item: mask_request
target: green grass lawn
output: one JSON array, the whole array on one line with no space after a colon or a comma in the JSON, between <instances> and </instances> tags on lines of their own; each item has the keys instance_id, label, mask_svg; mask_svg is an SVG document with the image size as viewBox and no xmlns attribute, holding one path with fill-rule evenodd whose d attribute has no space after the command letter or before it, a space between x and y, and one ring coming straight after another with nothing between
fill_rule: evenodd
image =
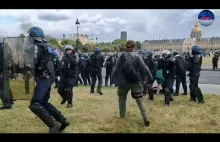
<instances>
[{"instance_id":1,"label":"green grass lawn","mask_svg":"<svg viewBox=\"0 0 220 142\"><path fill-rule=\"evenodd\" d=\"M220 132L220 97L213 95L205 95L204 98L206 102L205 104L200 104L189 102L189 95L174 97L175 101L171 103L171 107L166 107L163 105L164 99L164 95L156 95L154 102L148 100L146 96L145 100L150 123L150 127L144 127L141 115L135 101L131 97L130 92L128 95L126 119L119 119L118 105L117 88L113 87L103 88L104 95L102 96L96 94L94 95L89 94L90 86L81 86L74 88L74 95L73 99L74 107L67 109L65 105L60 105L61 97L57 94L57 90L52 89L50 102L55 105L69 120L71 124L63 133L204 133L213 133ZM29 101L19 100L15 102L13 109L9 110L2 110L0 113L0 133L48 133L48 129L45 124L28 109Z\"/></svg>"}]
</instances>

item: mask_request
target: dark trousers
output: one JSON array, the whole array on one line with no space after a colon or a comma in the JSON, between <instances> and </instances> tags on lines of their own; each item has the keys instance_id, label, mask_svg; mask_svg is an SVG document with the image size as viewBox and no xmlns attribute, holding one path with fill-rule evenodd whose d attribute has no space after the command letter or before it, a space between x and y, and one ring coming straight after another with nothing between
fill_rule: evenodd
<instances>
[{"instance_id":1,"label":"dark trousers","mask_svg":"<svg viewBox=\"0 0 220 142\"><path fill-rule=\"evenodd\" d=\"M184 89L184 94L187 94L187 88L186 79L186 75L180 75L182 76L178 75L176 77L176 89L175 94L179 94L180 83L182 83L183 91Z\"/></svg>"},{"instance_id":2,"label":"dark trousers","mask_svg":"<svg viewBox=\"0 0 220 142\"><path fill-rule=\"evenodd\" d=\"M217 69L218 67L218 63L217 62L213 62L213 69Z\"/></svg>"},{"instance_id":3,"label":"dark trousers","mask_svg":"<svg viewBox=\"0 0 220 142\"><path fill-rule=\"evenodd\" d=\"M85 74L85 69L81 69L80 71L80 75L83 81L84 85L87 85L87 82Z\"/></svg>"},{"instance_id":4,"label":"dark trousers","mask_svg":"<svg viewBox=\"0 0 220 142\"><path fill-rule=\"evenodd\" d=\"M1 74L0 76L0 97L2 102L4 106L8 106L7 107L12 105L14 101L14 100L10 86L10 84L9 79L5 80L4 79L4 78Z\"/></svg>"},{"instance_id":5,"label":"dark trousers","mask_svg":"<svg viewBox=\"0 0 220 142\"><path fill-rule=\"evenodd\" d=\"M79 73L78 77L78 81L81 83L79 84L83 84L83 82L80 76L81 76ZM78 84L78 83L77 81L77 86Z\"/></svg>"},{"instance_id":6,"label":"dark trousers","mask_svg":"<svg viewBox=\"0 0 220 142\"><path fill-rule=\"evenodd\" d=\"M203 101L203 95L200 88L199 89L198 83L200 75L201 74L196 74L198 75L190 76L189 80L190 78L190 86L189 84L190 92L190 96L191 100L196 101L196 97L198 101L201 102Z\"/></svg>"},{"instance_id":7,"label":"dark trousers","mask_svg":"<svg viewBox=\"0 0 220 142\"><path fill-rule=\"evenodd\" d=\"M164 90L165 100L165 104L168 105L169 105L171 100L172 100L171 94L173 90L174 78L172 77L168 77L170 78L165 78L163 84Z\"/></svg>"},{"instance_id":8,"label":"dark trousers","mask_svg":"<svg viewBox=\"0 0 220 142\"><path fill-rule=\"evenodd\" d=\"M58 86L59 82L58 77L57 75L55 78L55 86Z\"/></svg>"},{"instance_id":9,"label":"dark trousers","mask_svg":"<svg viewBox=\"0 0 220 142\"><path fill-rule=\"evenodd\" d=\"M30 76L30 74L26 74L24 75L25 87L25 93L27 94L31 93L29 92L30 88L30 84L29 86L30 83L31 74Z\"/></svg>"},{"instance_id":10,"label":"dark trousers","mask_svg":"<svg viewBox=\"0 0 220 142\"><path fill-rule=\"evenodd\" d=\"M68 104L72 104L73 93L72 90L77 80L77 78L61 77L60 81L59 82L58 88L58 92L63 99L68 101Z\"/></svg>"},{"instance_id":11,"label":"dark trousers","mask_svg":"<svg viewBox=\"0 0 220 142\"><path fill-rule=\"evenodd\" d=\"M48 127L52 127L54 124L54 119L59 122L61 123L64 122L65 119L61 112L56 109L49 101L50 97L50 93L51 87L53 83L53 79L52 78L48 79L39 78L35 78L36 84L34 91L33 98L32 96L30 107L29 105L30 110L38 116Z\"/></svg>"},{"instance_id":12,"label":"dark trousers","mask_svg":"<svg viewBox=\"0 0 220 142\"><path fill-rule=\"evenodd\" d=\"M91 85L90 72L88 69L86 70L85 71L85 77L86 81L85 79L86 83L85 81L86 85L88 84ZM88 81L88 82L87 83L87 81Z\"/></svg>"},{"instance_id":13,"label":"dark trousers","mask_svg":"<svg viewBox=\"0 0 220 142\"><path fill-rule=\"evenodd\" d=\"M112 75L111 77L112 70L108 70L106 69L105 83L106 86L108 86L108 79L110 79L110 85L112 85Z\"/></svg>"},{"instance_id":14,"label":"dark trousers","mask_svg":"<svg viewBox=\"0 0 220 142\"><path fill-rule=\"evenodd\" d=\"M92 84L91 85L91 90L94 91L95 86L97 78L98 78L98 84L97 91L98 93L101 89L102 85L102 68L92 68L91 71Z\"/></svg>"}]
</instances>

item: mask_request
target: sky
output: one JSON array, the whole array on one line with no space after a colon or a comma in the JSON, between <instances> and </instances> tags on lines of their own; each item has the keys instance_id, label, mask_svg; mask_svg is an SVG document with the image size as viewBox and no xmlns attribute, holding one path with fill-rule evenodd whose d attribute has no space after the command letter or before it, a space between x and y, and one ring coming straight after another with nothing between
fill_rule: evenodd
<instances>
[{"instance_id":1,"label":"sky","mask_svg":"<svg viewBox=\"0 0 220 142\"><path fill-rule=\"evenodd\" d=\"M50 35L56 38L61 38L64 32L67 35L76 33L76 29L75 25L76 19L79 19L80 24L79 33L82 34L87 34L93 37L97 37L99 42L110 42L116 39L120 39L120 31L127 31L128 39L130 39L143 42L144 40L163 39L167 39L188 38L194 25L199 13L203 9L197 10L190 9L190 10L185 9L173 10L169 9L165 10L140 10L136 9L134 10L130 9L116 10L98 10L86 9L78 10L58 9L44 10L40 9L34 10L14 10L0 10L0 36L17 36L21 34L21 33L26 34L28 29L33 26L39 27L43 29L46 35ZM206 27L200 26L203 31L202 33L204 37L220 36L220 10L213 10L209 9L214 13L215 17L214 23L210 26Z\"/></svg>"}]
</instances>

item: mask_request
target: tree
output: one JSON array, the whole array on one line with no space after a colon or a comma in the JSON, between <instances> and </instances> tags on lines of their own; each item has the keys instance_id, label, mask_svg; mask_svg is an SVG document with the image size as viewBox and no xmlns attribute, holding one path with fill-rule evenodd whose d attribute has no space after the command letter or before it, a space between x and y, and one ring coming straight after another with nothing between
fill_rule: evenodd
<instances>
[{"instance_id":1,"label":"tree","mask_svg":"<svg viewBox=\"0 0 220 142\"><path fill-rule=\"evenodd\" d=\"M58 47L61 49L61 46L58 41L54 38L48 41L49 43Z\"/></svg>"},{"instance_id":2,"label":"tree","mask_svg":"<svg viewBox=\"0 0 220 142\"><path fill-rule=\"evenodd\" d=\"M137 50L140 50L141 48L141 42L140 41L136 41L136 46Z\"/></svg>"},{"instance_id":3,"label":"tree","mask_svg":"<svg viewBox=\"0 0 220 142\"><path fill-rule=\"evenodd\" d=\"M20 34L20 37L25 38L25 35L24 34Z\"/></svg>"},{"instance_id":4,"label":"tree","mask_svg":"<svg viewBox=\"0 0 220 142\"><path fill-rule=\"evenodd\" d=\"M49 35L46 35L44 36L47 41L49 41L55 38L53 38L53 37Z\"/></svg>"}]
</instances>

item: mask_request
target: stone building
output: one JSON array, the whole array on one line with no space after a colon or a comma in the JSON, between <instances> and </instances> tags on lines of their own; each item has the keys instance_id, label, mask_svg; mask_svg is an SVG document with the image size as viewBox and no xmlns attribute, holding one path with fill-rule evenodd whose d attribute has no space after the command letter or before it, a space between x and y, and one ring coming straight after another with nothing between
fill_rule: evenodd
<instances>
[{"instance_id":1,"label":"stone building","mask_svg":"<svg viewBox=\"0 0 220 142\"><path fill-rule=\"evenodd\" d=\"M162 50L166 49L171 50L188 50L194 45L198 45L205 49L213 50L220 49L220 37L210 37L202 38L202 30L199 25L199 22L197 21L196 20L194 28L192 30L189 38L183 39L168 39L150 40L145 40L142 44L142 49L158 50Z\"/></svg>"},{"instance_id":2,"label":"stone building","mask_svg":"<svg viewBox=\"0 0 220 142\"><path fill-rule=\"evenodd\" d=\"M96 41L92 38L88 36L90 35L83 34L79 34L79 38L80 42L84 45L85 44L92 44L90 43L94 44L95 42ZM77 33L73 35L73 40L76 41L74 40L78 39Z\"/></svg>"}]
</instances>

